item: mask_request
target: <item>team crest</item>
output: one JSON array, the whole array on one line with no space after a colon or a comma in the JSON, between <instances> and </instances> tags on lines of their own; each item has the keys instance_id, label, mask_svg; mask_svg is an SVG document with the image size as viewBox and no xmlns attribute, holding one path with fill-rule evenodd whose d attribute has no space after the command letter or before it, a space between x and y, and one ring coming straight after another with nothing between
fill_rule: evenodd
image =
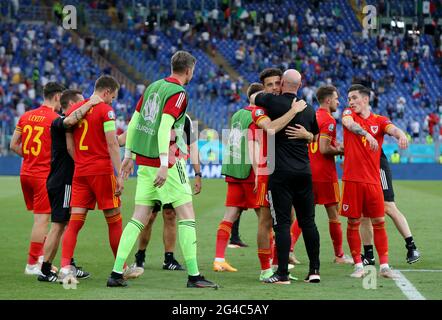
<instances>
[{"instance_id":1,"label":"team crest","mask_svg":"<svg viewBox=\"0 0 442 320\"><path fill-rule=\"evenodd\" d=\"M345 204L343 204L343 210L346 211L349 209L349 205Z\"/></svg>"},{"instance_id":2,"label":"team crest","mask_svg":"<svg viewBox=\"0 0 442 320\"><path fill-rule=\"evenodd\" d=\"M158 114L160 105L160 100L159 95L155 92L148 96L144 105L144 120L148 122L154 123Z\"/></svg>"},{"instance_id":3,"label":"team crest","mask_svg":"<svg viewBox=\"0 0 442 320\"><path fill-rule=\"evenodd\" d=\"M238 122L237 122L232 125L232 129L230 130L229 139L229 144L234 147L238 147L239 149L240 145L242 136L242 131L241 124Z\"/></svg>"},{"instance_id":4,"label":"team crest","mask_svg":"<svg viewBox=\"0 0 442 320\"><path fill-rule=\"evenodd\" d=\"M343 116L350 115L352 114L352 111L348 109L343 112Z\"/></svg>"},{"instance_id":5,"label":"team crest","mask_svg":"<svg viewBox=\"0 0 442 320\"><path fill-rule=\"evenodd\" d=\"M264 111L261 109L257 109L255 112L255 116L258 117L264 115Z\"/></svg>"},{"instance_id":6,"label":"team crest","mask_svg":"<svg viewBox=\"0 0 442 320\"><path fill-rule=\"evenodd\" d=\"M334 124L330 124L328 128L329 131L332 132L333 132L334 128Z\"/></svg>"},{"instance_id":7,"label":"team crest","mask_svg":"<svg viewBox=\"0 0 442 320\"><path fill-rule=\"evenodd\" d=\"M108 118L112 120L115 120L115 115L114 110L113 112L112 110L108 112Z\"/></svg>"},{"instance_id":8,"label":"team crest","mask_svg":"<svg viewBox=\"0 0 442 320\"><path fill-rule=\"evenodd\" d=\"M378 131L379 127L377 126L372 126L370 127L372 132L374 133L372 134L376 134Z\"/></svg>"}]
</instances>

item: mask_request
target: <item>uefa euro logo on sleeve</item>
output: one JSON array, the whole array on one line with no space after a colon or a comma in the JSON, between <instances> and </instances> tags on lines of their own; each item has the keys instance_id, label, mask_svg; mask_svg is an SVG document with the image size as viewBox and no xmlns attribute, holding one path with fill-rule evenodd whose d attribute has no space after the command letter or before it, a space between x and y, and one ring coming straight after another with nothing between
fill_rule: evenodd
<instances>
[{"instance_id":1,"label":"uefa euro logo on sleeve","mask_svg":"<svg viewBox=\"0 0 442 320\"><path fill-rule=\"evenodd\" d=\"M366 274L363 279L362 284L363 288L367 290L372 289L377 289L377 272L375 266L369 265L364 267Z\"/></svg>"}]
</instances>

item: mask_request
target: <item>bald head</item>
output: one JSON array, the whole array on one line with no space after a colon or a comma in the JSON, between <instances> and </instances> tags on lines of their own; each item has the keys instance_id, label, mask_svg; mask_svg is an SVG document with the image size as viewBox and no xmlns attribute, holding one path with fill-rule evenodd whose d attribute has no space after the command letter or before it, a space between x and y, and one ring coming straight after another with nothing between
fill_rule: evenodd
<instances>
[{"instance_id":1,"label":"bald head","mask_svg":"<svg viewBox=\"0 0 442 320\"><path fill-rule=\"evenodd\" d=\"M302 77L300 73L296 70L294 69L288 69L283 73L282 80L282 90L283 92L287 92L296 93L298 90L301 84Z\"/></svg>"}]
</instances>

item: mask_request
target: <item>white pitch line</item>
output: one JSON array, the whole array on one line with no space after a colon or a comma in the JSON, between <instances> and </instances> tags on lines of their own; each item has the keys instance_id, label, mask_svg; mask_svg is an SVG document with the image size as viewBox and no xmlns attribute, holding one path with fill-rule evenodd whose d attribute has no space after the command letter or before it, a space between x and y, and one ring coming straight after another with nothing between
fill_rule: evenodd
<instances>
[{"instance_id":1,"label":"white pitch line","mask_svg":"<svg viewBox=\"0 0 442 320\"><path fill-rule=\"evenodd\" d=\"M406 272L442 272L442 270L432 269L408 269L402 270L403 269L397 271Z\"/></svg>"},{"instance_id":2,"label":"white pitch line","mask_svg":"<svg viewBox=\"0 0 442 320\"><path fill-rule=\"evenodd\" d=\"M394 280L396 284L405 296L410 300L426 300L426 299L413 285L399 270L395 270L395 272L398 277L398 278Z\"/></svg>"}]
</instances>

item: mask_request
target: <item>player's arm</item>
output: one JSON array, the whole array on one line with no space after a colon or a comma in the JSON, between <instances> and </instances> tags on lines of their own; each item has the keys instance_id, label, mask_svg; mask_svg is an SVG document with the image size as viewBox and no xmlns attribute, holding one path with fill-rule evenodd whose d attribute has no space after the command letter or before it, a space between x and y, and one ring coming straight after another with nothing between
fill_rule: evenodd
<instances>
[{"instance_id":1,"label":"player's arm","mask_svg":"<svg viewBox=\"0 0 442 320\"><path fill-rule=\"evenodd\" d=\"M123 179L127 179L133 172L134 165L133 161L132 148L132 144L134 136L136 132L136 125L141 114L136 110L133 115L128 125L127 131L118 137L118 142L120 146L124 141L125 147L124 159L122 160L120 175Z\"/></svg>"},{"instance_id":2,"label":"player's arm","mask_svg":"<svg viewBox=\"0 0 442 320\"><path fill-rule=\"evenodd\" d=\"M199 156L198 144L197 140L190 144L190 159L195 172L195 173L200 174L195 176L195 185L194 194L199 194L201 191L202 185L201 168Z\"/></svg>"},{"instance_id":3,"label":"player's arm","mask_svg":"<svg viewBox=\"0 0 442 320\"><path fill-rule=\"evenodd\" d=\"M65 128L69 128L76 125L79 121L83 119L86 114L93 106L102 102L104 101L98 96L93 94L89 100L80 107L64 118L63 123L63 124Z\"/></svg>"},{"instance_id":4,"label":"player's arm","mask_svg":"<svg viewBox=\"0 0 442 320\"><path fill-rule=\"evenodd\" d=\"M171 130L175 120L174 116L169 114L163 113L160 124L158 132L158 146L160 162L160 167L157 174L154 184L155 187L159 187L163 186L167 178L168 164L168 157L169 149L171 134Z\"/></svg>"},{"instance_id":5,"label":"player's arm","mask_svg":"<svg viewBox=\"0 0 442 320\"><path fill-rule=\"evenodd\" d=\"M22 134L22 130L17 127L14 131L13 135L10 142L10 148L13 152L22 157L23 157L22 148L22 138L21 140Z\"/></svg>"},{"instance_id":6,"label":"player's arm","mask_svg":"<svg viewBox=\"0 0 442 320\"><path fill-rule=\"evenodd\" d=\"M117 174L121 171L120 152L120 148L117 140L115 122L114 120L109 120L105 122L104 121L103 126L107 145L109 153L114 169ZM117 180L117 185L115 193L116 197L117 196L121 195L123 188L123 179L119 176Z\"/></svg>"},{"instance_id":7,"label":"player's arm","mask_svg":"<svg viewBox=\"0 0 442 320\"><path fill-rule=\"evenodd\" d=\"M321 154L325 155L329 155L333 156L338 155L343 155L343 152L339 146L337 147L334 146L330 143L332 142L331 137L327 136L328 135L321 134L319 138L320 139L319 146L319 150Z\"/></svg>"},{"instance_id":8,"label":"player's arm","mask_svg":"<svg viewBox=\"0 0 442 320\"><path fill-rule=\"evenodd\" d=\"M73 133L70 131L66 131L66 142L67 150L72 159L74 159L75 146L74 142Z\"/></svg>"},{"instance_id":9,"label":"player's arm","mask_svg":"<svg viewBox=\"0 0 442 320\"><path fill-rule=\"evenodd\" d=\"M263 117L256 123L259 127L268 132L269 135L274 135L288 125L289 122L295 117L297 113L301 112L308 106L304 100L296 100L298 101L293 100L290 111L288 111L282 116L272 121L269 117Z\"/></svg>"},{"instance_id":10,"label":"player's arm","mask_svg":"<svg viewBox=\"0 0 442 320\"><path fill-rule=\"evenodd\" d=\"M393 124L388 124L386 128L385 127L385 132L391 136L395 137L398 141L398 146L399 144L400 149L404 149L408 148L408 140L404 132Z\"/></svg>"},{"instance_id":11,"label":"player's arm","mask_svg":"<svg viewBox=\"0 0 442 320\"><path fill-rule=\"evenodd\" d=\"M344 113L342 120L343 126L353 133L361 136L366 138L366 140L369 144L370 148L374 151L378 150L378 145L377 141L372 135L362 128L359 124L354 121L352 116L344 114L347 112L344 111Z\"/></svg>"},{"instance_id":12,"label":"player's arm","mask_svg":"<svg viewBox=\"0 0 442 320\"><path fill-rule=\"evenodd\" d=\"M126 143L127 130L126 132L125 130L125 132L117 136L117 139L120 147L124 147Z\"/></svg>"}]
</instances>

